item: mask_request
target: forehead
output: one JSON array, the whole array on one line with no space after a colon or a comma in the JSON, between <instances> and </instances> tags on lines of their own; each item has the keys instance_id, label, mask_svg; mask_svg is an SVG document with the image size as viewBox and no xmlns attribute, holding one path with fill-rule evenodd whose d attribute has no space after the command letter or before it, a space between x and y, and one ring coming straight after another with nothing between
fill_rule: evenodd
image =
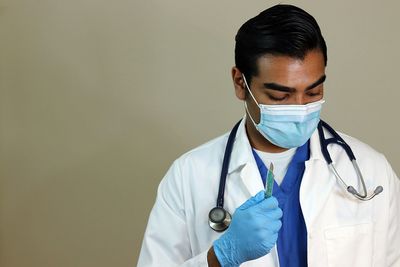
<instances>
[{"instance_id":1,"label":"forehead","mask_svg":"<svg viewBox=\"0 0 400 267\"><path fill-rule=\"evenodd\" d=\"M300 59L287 56L275 55L265 55L257 59L258 74L253 79L256 81L266 83L278 83L286 86L295 87L299 87L306 86L314 82L325 74L325 63L322 51L314 50L309 52L305 55L304 59Z\"/></svg>"}]
</instances>

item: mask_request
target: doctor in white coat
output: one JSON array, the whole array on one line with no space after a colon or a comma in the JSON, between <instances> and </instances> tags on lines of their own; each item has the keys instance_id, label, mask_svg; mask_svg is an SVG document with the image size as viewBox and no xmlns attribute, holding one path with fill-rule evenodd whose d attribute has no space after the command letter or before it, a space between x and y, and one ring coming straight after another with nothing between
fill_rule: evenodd
<instances>
[{"instance_id":1,"label":"doctor in white coat","mask_svg":"<svg viewBox=\"0 0 400 267\"><path fill-rule=\"evenodd\" d=\"M209 211L216 206L223 159L228 138L228 133L188 152L175 161L159 185L157 198L149 218L138 263L138 267L153 266L238 266L289 267L293 266L328 267L400 267L400 181L383 155L356 139L342 133L338 133L352 149L362 174L369 194L379 185L384 190L368 201L359 200L346 190L328 166L321 149L320 135L317 129L323 97L327 51L324 39L314 18L302 9L289 5L277 5L266 10L248 21L240 28L236 37L235 62L232 73L236 96L243 102L246 114L240 123L234 139L223 198L224 202L223 208L232 215L232 220L227 230L220 232L215 231L209 227ZM344 149L340 145L329 145L329 152L337 171L345 183L362 192L362 184ZM274 164L275 184L272 197L264 197L265 170ZM325 136L331 136L325 129Z\"/></svg>"}]
</instances>

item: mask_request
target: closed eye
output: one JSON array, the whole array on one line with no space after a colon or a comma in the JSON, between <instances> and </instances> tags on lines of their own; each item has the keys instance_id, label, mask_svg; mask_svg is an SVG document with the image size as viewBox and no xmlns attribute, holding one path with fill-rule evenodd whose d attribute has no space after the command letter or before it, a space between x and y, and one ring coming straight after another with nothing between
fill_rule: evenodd
<instances>
[{"instance_id":1,"label":"closed eye","mask_svg":"<svg viewBox=\"0 0 400 267\"><path fill-rule=\"evenodd\" d=\"M317 96L323 94L320 92L316 92L318 93L309 93L306 95L311 96Z\"/></svg>"},{"instance_id":2,"label":"closed eye","mask_svg":"<svg viewBox=\"0 0 400 267\"><path fill-rule=\"evenodd\" d=\"M288 98L288 95L286 95L282 97L278 97L268 94L267 94L270 99L274 101L282 101Z\"/></svg>"}]
</instances>

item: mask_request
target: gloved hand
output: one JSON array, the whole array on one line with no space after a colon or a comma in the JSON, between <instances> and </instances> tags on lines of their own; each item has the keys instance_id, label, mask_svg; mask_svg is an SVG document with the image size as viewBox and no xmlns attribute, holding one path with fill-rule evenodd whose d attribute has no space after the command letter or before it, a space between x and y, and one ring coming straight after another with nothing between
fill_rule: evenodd
<instances>
[{"instance_id":1,"label":"gloved hand","mask_svg":"<svg viewBox=\"0 0 400 267\"><path fill-rule=\"evenodd\" d=\"M278 200L274 197L265 198L265 192L261 191L249 199L238 208L234 213L232 217L232 221L229 227L221 237L215 241L213 245L215 254L219 262L222 267L229 266L238 266L245 261L253 260L268 254L275 244L278 238L278 233L282 224L280 219L282 216L282 211L278 206Z\"/></svg>"}]
</instances>

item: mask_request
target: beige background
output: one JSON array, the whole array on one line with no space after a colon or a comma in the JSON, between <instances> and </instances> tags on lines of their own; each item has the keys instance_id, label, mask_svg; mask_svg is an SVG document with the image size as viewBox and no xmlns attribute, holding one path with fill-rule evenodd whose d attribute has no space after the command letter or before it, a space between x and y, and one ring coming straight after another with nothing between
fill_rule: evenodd
<instances>
[{"instance_id":1,"label":"beige background","mask_svg":"<svg viewBox=\"0 0 400 267\"><path fill-rule=\"evenodd\" d=\"M135 266L148 215L153 204L157 185L173 160L185 151L227 131L243 114L242 104L235 98L229 72L233 62L234 34L243 22L278 1L261 1L113 0L0 0L0 267ZM337 129L358 137L386 155L399 174L400 170L398 107L400 96L399 84L400 40L398 28L400 1L343 1L293 1L312 13L319 22L328 45L329 59L327 72L326 99L323 117Z\"/></svg>"}]
</instances>

